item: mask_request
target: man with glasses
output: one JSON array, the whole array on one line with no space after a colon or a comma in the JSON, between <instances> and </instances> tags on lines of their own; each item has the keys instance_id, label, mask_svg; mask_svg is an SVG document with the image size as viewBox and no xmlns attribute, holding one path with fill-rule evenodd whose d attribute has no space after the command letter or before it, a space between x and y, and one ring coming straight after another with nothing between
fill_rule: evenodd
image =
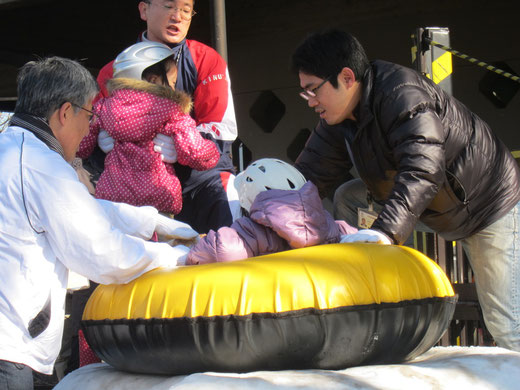
<instances>
[{"instance_id":1,"label":"man with glasses","mask_svg":"<svg viewBox=\"0 0 520 390\"><path fill-rule=\"evenodd\" d=\"M226 62L215 50L197 41L186 39L192 19L196 14L193 0L146 0L139 2L138 7L141 19L147 23L147 30L139 37L140 41L156 41L170 46L177 60L178 73L176 89L186 92L192 96L194 104L192 115L202 136L215 142L221 153L221 157L216 167L206 171L197 171L179 164L175 164L175 169L183 187L183 210L175 218L188 223L201 233L206 233L211 229L216 230L220 227L231 225L234 215L239 216L239 201L228 202L228 192L233 199L234 187L231 182L234 178L234 169L231 157L231 145L237 136L237 129L229 75ZM161 153L165 163L176 163L176 154L171 139L160 135L154 140L156 151ZM107 80L113 77L113 61L101 69L97 79L101 89L101 96L107 96L105 85Z\"/></svg>"},{"instance_id":2,"label":"man with glasses","mask_svg":"<svg viewBox=\"0 0 520 390\"><path fill-rule=\"evenodd\" d=\"M0 134L0 164L2 171L0 178L0 345L0 389L33 389L32 370L48 375L53 373L54 364L59 353L64 324L65 299L69 269L98 283L125 283L158 266L176 266L188 252L188 248L148 241L154 232L185 238L193 238L199 234L185 224L163 216L154 207L137 207L94 199L80 181L70 163L74 158L81 139L88 133L93 99L99 90L90 72L77 62L59 57L51 57L24 64L18 76L18 100L8 128Z\"/></svg>"},{"instance_id":3,"label":"man with glasses","mask_svg":"<svg viewBox=\"0 0 520 390\"><path fill-rule=\"evenodd\" d=\"M387 244L403 244L417 225L424 226L448 240L460 240L467 254L474 272L477 291L487 327L499 346L520 351L520 170L508 149L493 133L488 124L430 80L412 69L380 60L369 62L364 50L355 37L343 31L330 30L310 35L295 51L292 58L293 69L300 77L301 95L321 118L296 162L297 168L318 187L322 198L343 182L334 195L334 217L363 228L357 233L343 238L342 242L375 242ZM360 178L353 179L349 172L355 166Z\"/></svg>"}]
</instances>

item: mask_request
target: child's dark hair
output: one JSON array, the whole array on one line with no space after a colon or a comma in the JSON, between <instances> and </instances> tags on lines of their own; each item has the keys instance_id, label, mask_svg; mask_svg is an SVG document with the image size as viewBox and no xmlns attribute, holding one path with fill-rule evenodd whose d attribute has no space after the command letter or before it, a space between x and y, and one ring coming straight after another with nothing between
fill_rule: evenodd
<instances>
[{"instance_id":1,"label":"child's dark hair","mask_svg":"<svg viewBox=\"0 0 520 390\"><path fill-rule=\"evenodd\" d=\"M177 66L176 60L175 60L174 56L170 56L157 63L146 68L142 73L142 79L147 81L150 76L157 76L161 77L164 85L166 86L170 85L168 83L167 74L172 68Z\"/></svg>"}]
</instances>

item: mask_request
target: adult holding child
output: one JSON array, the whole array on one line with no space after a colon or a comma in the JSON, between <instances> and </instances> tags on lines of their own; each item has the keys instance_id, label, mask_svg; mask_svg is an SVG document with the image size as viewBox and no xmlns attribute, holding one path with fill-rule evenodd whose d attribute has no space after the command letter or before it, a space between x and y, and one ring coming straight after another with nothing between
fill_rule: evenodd
<instances>
[{"instance_id":1,"label":"adult holding child","mask_svg":"<svg viewBox=\"0 0 520 390\"><path fill-rule=\"evenodd\" d=\"M230 84L230 80L226 62L215 50L197 41L186 39L195 12L193 0L148 0L139 2L138 6L141 19L147 23L147 29L139 36L139 41L151 41L165 44L170 47L177 61L178 74L175 89L191 94L193 101L193 109L191 113L202 136L215 142L220 152L219 163L213 168L203 172L175 163L175 168L183 189L183 209L176 218L186 222L201 233L224 226L229 226L239 213L239 203L234 201L234 186L232 185L234 169L231 157L231 145L238 135ZM156 149L162 156L165 162L173 163L177 161L175 148L170 137L159 134L155 139ZM106 82L113 77L113 60L102 68L97 79L101 89L100 97L107 96ZM107 142L101 132L100 145Z\"/></svg>"},{"instance_id":2,"label":"adult holding child","mask_svg":"<svg viewBox=\"0 0 520 390\"><path fill-rule=\"evenodd\" d=\"M170 139L175 148L178 162L199 172L215 167L220 157L216 143L202 137L189 113L192 103L190 97L184 92L175 90L177 78L177 60L170 48L162 43L151 41L144 41L135 44L122 51L114 61L114 77L106 82L108 96L98 99L93 108L95 115L90 126L90 132L82 141L77 155L82 158L88 158L94 150L101 133L104 141L110 140L110 147L104 149L107 153L103 170L96 185L95 194L97 198L126 203L136 206L153 206L163 213L177 215L182 209L182 189L173 165L162 160L160 154L155 152L153 139L159 132ZM93 282L90 289L75 292L72 297L73 305L71 318L72 340L68 370L74 369L92 355L80 331L80 320L87 300L95 286Z\"/></svg>"},{"instance_id":3,"label":"adult holding child","mask_svg":"<svg viewBox=\"0 0 520 390\"><path fill-rule=\"evenodd\" d=\"M159 133L171 138L176 151L178 162L198 171L203 171L215 167L220 157L218 149L215 143L201 136L189 114L192 104L190 97L184 92L175 90L177 75L176 60L169 47L160 43L147 41L134 44L119 54L114 63L114 78L107 81L108 96L97 101L93 109L97 116L91 125L89 134L82 141L77 155L85 159L94 151L101 129L116 141L106 156L104 167L96 187L95 194L98 198L127 203L138 206L152 205L161 212L177 215L182 209L182 194L181 185L172 165L161 160L161 155L154 151L153 138Z\"/></svg>"}]
</instances>

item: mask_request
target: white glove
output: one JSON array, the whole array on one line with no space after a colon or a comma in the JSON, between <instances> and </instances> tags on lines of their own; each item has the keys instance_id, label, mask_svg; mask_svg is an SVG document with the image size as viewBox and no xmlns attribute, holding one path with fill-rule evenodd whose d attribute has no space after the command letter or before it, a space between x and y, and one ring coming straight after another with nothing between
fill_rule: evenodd
<instances>
[{"instance_id":1,"label":"white glove","mask_svg":"<svg viewBox=\"0 0 520 390\"><path fill-rule=\"evenodd\" d=\"M186 265L186 262L188 254L190 250L191 249L183 245L178 245L174 247L173 247L176 251L178 255L176 262L177 267L178 266L182 266Z\"/></svg>"},{"instance_id":2,"label":"white glove","mask_svg":"<svg viewBox=\"0 0 520 390\"><path fill-rule=\"evenodd\" d=\"M177 160L177 154L172 137L159 133L153 138L154 146L154 151L161 154L161 160L167 163L175 163Z\"/></svg>"},{"instance_id":3,"label":"white glove","mask_svg":"<svg viewBox=\"0 0 520 390\"><path fill-rule=\"evenodd\" d=\"M113 149L114 145L114 140L105 130L101 129L98 135L98 144L100 148L105 154L109 152Z\"/></svg>"},{"instance_id":4,"label":"white glove","mask_svg":"<svg viewBox=\"0 0 520 390\"><path fill-rule=\"evenodd\" d=\"M200 234L187 224L167 217L157 213L156 226L155 231L160 235L164 237L171 238L178 238L186 240L192 239Z\"/></svg>"},{"instance_id":5,"label":"white glove","mask_svg":"<svg viewBox=\"0 0 520 390\"><path fill-rule=\"evenodd\" d=\"M392 244L391 240L385 235L375 230L369 229L361 229L357 233L345 235L341 236L341 243L366 242L376 243L388 245Z\"/></svg>"}]
</instances>

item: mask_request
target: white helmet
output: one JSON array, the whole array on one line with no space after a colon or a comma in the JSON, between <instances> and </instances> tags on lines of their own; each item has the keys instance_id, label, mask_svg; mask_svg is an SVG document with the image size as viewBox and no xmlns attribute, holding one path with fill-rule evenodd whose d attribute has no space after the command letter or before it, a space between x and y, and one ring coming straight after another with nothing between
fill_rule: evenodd
<instances>
[{"instance_id":1,"label":"white helmet","mask_svg":"<svg viewBox=\"0 0 520 390\"><path fill-rule=\"evenodd\" d=\"M174 54L171 49L166 45L161 43L149 41L137 43L127 48L117 56L113 65L114 73L113 77L116 78L122 78L121 77L141 80L143 71L147 68L157 63Z\"/></svg>"},{"instance_id":2,"label":"white helmet","mask_svg":"<svg viewBox=\"0 0 520 390\"><path fill-rule=\"evenodd\" d=\"M269 189L292 190L298 190L306 183L306 179L296 168L285 162L278 159L270 158L266 158L255 161L251 164L242 172L237 175L235 179L234 184L239 196L240 205L249 212L251 206L258 193Z\"/></svg>"}]
</instances>

